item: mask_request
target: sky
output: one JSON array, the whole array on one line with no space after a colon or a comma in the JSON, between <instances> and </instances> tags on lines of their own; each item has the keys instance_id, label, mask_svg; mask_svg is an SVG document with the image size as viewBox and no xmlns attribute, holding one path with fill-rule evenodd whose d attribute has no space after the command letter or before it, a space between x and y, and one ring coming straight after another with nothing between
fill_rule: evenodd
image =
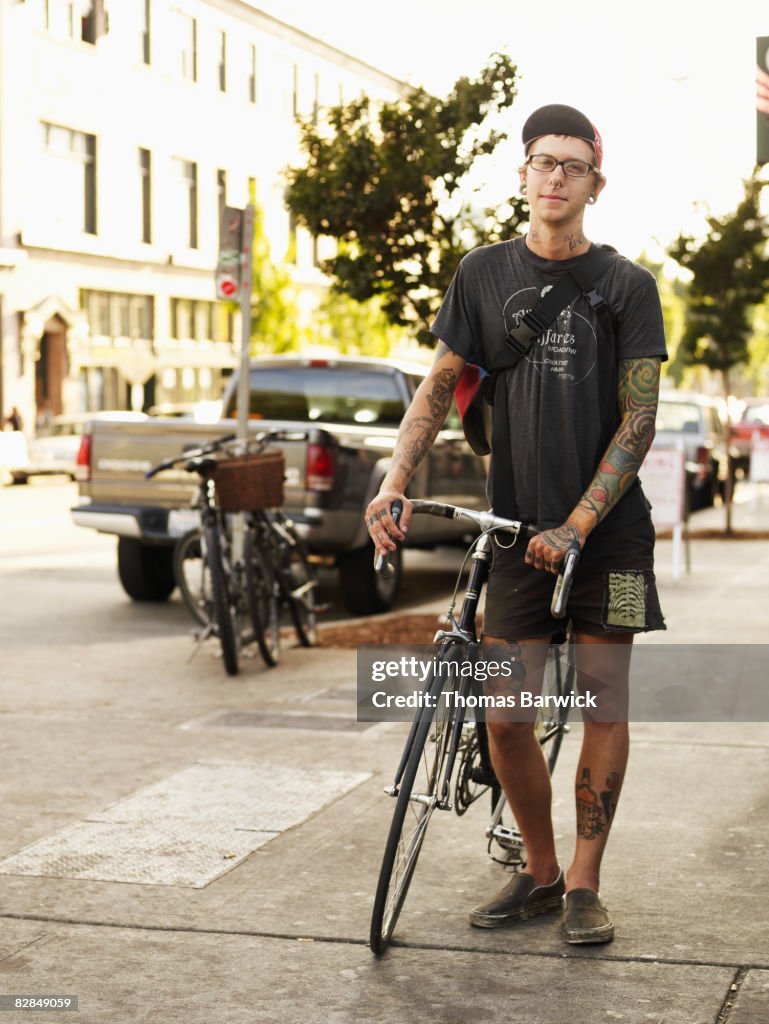
<instances>
[{"instance_id":1,"label":"sky","mask_svg":"<svg viewBox=\"0 0 769 1024\"><path fill-rule=\"evenodd\" d=\"M485 198L499 203L516 189L522 124L530 111L545 103L568 103L584 111L603 135L607 186L596 205L586 212L585 228L590 239L611 244L633 259L643 251L657 259L680 232L703 236L705 212L720 214L732 211L742 197L742 181L752 173L755 160L755 37L769 34L769 4L764 0L734 0L710 4L707 0L613 0L531 0L526 5L510 0L391 0L384 4L345 0L262 0L256 6L390 73L442 96L460 75L476 76L494 50L508 53L520 70L519 94L508 118L513 143L495 154Z\"/></svg>"}]
</instances>

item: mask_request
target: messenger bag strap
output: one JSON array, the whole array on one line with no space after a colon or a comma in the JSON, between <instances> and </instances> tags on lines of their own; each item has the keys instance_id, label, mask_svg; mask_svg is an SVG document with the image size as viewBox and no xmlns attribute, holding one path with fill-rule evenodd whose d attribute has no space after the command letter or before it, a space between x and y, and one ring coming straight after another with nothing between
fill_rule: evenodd
<instances>
[{"instance_id":1,"label":"messenger bag strap","mask_svg":"<svg viewBox=\"0 0 769 1024\"><path fill-rule=\"evenodd\" d=\"M558 281L540 300L533 309L527 312L516 327L510 329L506 337L507 345L517 357L515 363L527 353L534 339L543 334L566 308L581 294L585 294L595 307L599 298L594 286L596 281L611 262L613 250L594 245L581 261L560 276Z\"/></svg>"}]
</instances>

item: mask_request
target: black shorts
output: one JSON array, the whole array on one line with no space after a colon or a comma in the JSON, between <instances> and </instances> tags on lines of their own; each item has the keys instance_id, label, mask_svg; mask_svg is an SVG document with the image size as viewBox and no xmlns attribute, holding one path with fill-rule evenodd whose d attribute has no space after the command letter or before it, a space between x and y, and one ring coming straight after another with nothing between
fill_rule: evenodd
<instances>
[{"instance_id":1,"label":"black shorts","mask_svg":"<svg viewBox=\"0 0 769 1024\"><path fill-rule=\"evenodd\" d=\"M566 612L576 631L594 635L618 633L638 633L666 628L660 606L653 566L655 533L649 516L616 531L589 536L578 564ZM492 541L494 557L487 589L483 630L485 635L517 640L549 636L563 629L563 624L550 615L550 604L556 579L554 575L526 564L524 558L528 542L521 538L510 549Z\"/></svg>"}]
</instances>

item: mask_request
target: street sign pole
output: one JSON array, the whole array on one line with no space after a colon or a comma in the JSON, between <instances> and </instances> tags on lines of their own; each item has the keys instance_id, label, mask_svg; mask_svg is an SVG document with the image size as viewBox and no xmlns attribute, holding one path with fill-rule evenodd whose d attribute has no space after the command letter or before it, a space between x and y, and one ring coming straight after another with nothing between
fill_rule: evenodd
<instances>
[{"instance_id":1,"label":"street sign pole","mask_svg":"<svg viewBox=\"0 0 769 1024\"><path fill-rule=\"evenodd\" d=\"M243 211L240 262L240 285L241 341L237 407L238 411L237 432L238 439L242 441L244 449L248 434L248 425L250 406L250 363L251 317L252 262L253 242L254 206L249 203Z\"/></svg>"}]
</instances>

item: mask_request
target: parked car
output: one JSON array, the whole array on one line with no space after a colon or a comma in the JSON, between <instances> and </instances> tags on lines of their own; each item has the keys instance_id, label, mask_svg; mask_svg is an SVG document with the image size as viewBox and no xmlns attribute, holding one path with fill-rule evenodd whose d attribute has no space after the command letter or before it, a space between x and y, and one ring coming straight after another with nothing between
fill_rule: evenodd
<instances>
[{"instance_id":1,"label":"parked car","mask_svg":"<svg viewBox=\"0 0 769 1024\"><path fill-rule=\"evenodd\" d=\"M750 470L750 462L751 444L756 434L763 439L769 438L769 397L747 399L739 420L730 427L730 443L734 452L735 468L743 473L747 478Z\"/></svg>"},{"instance_id":2,"label":"parked car","mask_svg":"<svg viewBox=\"0 0 769 1024\"><path fill-rule=\"evenodd\" d=\"M37 475L64 474L75 480L76 476L76 461L81 438L88 424L97 420L135 422L148 419L144 413L124 411L101 411L80 414L55 416L45 427L39 428L35 439L27 441L27 459L24 465L9 470L14 483L25 484L30 476Z\"/></svg>"},{"instance_id":3,"label":"parked car","mask_svg":"<svg viewBox=\"0 0 769 1024\"><path fill-rule=\"evenodd\" d=\"M655 447L682 447L685 454L687 507L691 511L712 506L717 495L724 495L729 472L728 443L726 423L716 400L694 393L676 391L660 393L656 423Z\"/></svg>"}]
</instances>

